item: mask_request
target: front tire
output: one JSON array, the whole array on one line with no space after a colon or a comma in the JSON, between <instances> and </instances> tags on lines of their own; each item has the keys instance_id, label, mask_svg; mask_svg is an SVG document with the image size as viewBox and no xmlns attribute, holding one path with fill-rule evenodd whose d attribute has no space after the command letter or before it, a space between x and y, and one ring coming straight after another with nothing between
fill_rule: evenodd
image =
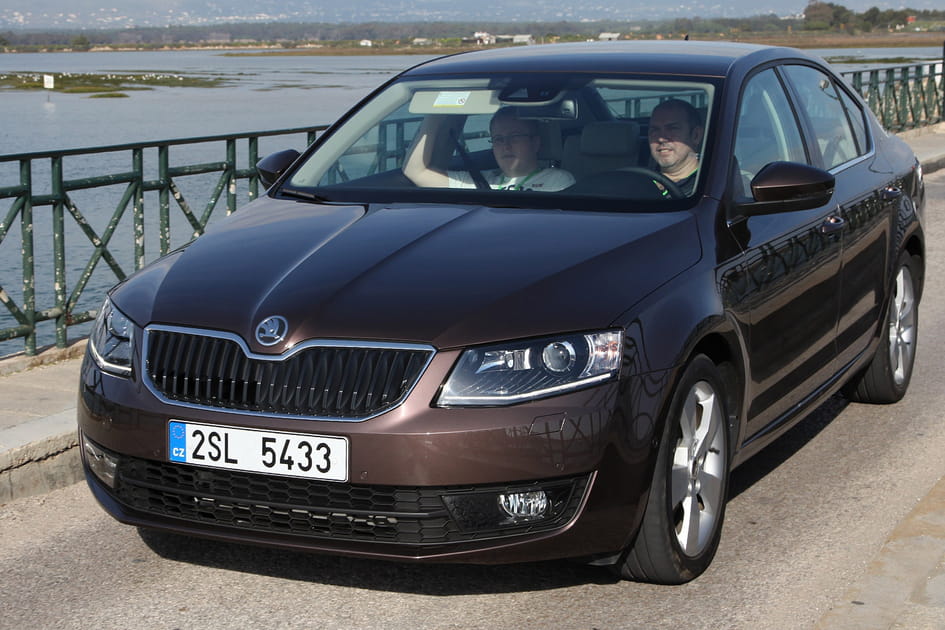
<instances>
[{"instance_id":1,"label":"front tire","mask_svg":"<svg viewBox=\"0 0 945 630\"><path fill-rule=\"evenodd\" d=\"M917 256L910 256L908 252L902 252L890 297L890 301L879 347L865 371L845 386L843 393L848 399L858 402L878 404L887 404L897 402L905 395L911 379L917 345L918 325L918 296L916 279L921 278L922 260Z\"/></svg>"},{"instance_id":2,"label":"front tire","mask_svg":"<svg viewBox=\"0 0 945 630\"><path fill-rule=\"evenodd\" d=\"M616 568L623 578L666 584L678 584L690 581L705 571L715 554L720 540L728 488L730 453L725 385L718 367L707 357L700 354L688 364L674 393L662 440L642 526L635 541Z\"/></svg>"}]
</instances>

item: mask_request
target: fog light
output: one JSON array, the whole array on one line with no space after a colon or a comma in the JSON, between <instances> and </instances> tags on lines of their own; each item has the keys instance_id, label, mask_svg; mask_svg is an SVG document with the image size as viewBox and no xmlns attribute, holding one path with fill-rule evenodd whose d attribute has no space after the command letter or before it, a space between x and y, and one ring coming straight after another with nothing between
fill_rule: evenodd
<instances>
[{"instance_id":1,"label":"fog light","mask_svg":"<svg viewBox=\"0 0 945 630\"><path fill-rule=\"evenodd\" d=\"M544 490L536 490L534 491L503 493L498 496L498 504L503 512L517 521L523 521L544 518L549 508L548 498Z\"/></svg>"},{"instance_id":2,"label":"fog light","mask_svg":"<svg viewBox=\"0 0 945 630\"><path fill-rule=\"evenodd\" d=\"M100 447L83 435L83 445L86 463L95 476L106 485L111 488L115 488L116 475L118 460L117 458Z\"/></svg>"}]
</instances>

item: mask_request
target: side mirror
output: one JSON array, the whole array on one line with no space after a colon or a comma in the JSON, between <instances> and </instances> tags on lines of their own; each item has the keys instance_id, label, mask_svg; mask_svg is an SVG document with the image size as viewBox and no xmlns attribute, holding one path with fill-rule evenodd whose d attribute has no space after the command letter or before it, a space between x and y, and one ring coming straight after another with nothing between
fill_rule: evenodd
<instances>
[{"instance_id":1,"label":"side mirror","mask_svg":"<svg viewBox=\"0 0 945 630\"><path fill-rule=\"evenodd\" d=\"M258 161L256 165L256 169L260 179L266 189L270 188L275 181L283 174L288 167L297 160L301 153L293 149L287 149L267 156Z\"/></svg>"},{"instance_id":2,"label":"side mirror","mask_svg":"<svg viewBox=\"0 0 945 630\"><path fill-rule=\"evenodd\" d=\"M835 186L835 177L828 172L805 164L790 162L772 162L763 167L751 181L751 189L754 200L738 204L737 208L745 216L773 214L783 212L805 210L825 205L831 200Z\"/></svg>"}]
</instances>

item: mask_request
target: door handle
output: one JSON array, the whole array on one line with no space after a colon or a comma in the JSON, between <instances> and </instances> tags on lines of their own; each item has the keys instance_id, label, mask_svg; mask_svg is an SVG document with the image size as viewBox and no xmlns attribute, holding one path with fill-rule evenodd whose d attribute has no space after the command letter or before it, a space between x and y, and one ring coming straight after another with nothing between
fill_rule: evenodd
<instances>
[{"instance_id":1,"label":"door handle","mask_svg":"<svg viewBox=\"0 0 945 630\"><path fill-rule=\"evenodd\" d=\"M881 193L881 197L883 201L892 201L898 199L902 196L902 190L898 187L890 185L884 188Z\"/></svg>"},{"instance_id":2,"label":"door handle","mask_svg":"<svg viewBox=\"0 0 945 630\"><path fill-rule=\"evenodd\" d=\"M825 235L835 234L841 232L845 225L845 220L839 216L833 215L828 218L821 224L820 229L821 233Z\"/></svg>"}]
</instances>

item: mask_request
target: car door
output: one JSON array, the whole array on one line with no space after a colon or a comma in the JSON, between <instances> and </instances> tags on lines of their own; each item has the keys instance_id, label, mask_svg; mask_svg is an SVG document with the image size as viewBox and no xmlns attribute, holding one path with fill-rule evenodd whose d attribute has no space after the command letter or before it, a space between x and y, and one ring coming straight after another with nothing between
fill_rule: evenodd
<instances>
[{"instance_id":1,"label":"car door","mask_svg":"<svg viewBox=\"0 0 945 630\"><path fill-rule=\"evenodd\" d=\"M877 159L871 143L862 107L834 79L819 69L803 65L785 65L784 72L796 97L800 114L808 120L808 132L813 134L814 141L809 142L822 163L836 178L834 198L843 223L842 236L843 246L837 338L839 368L847 365L865 351L876 333L878 322L882 320L883 305L889 262L892 225L901 192L895 187L890 169Z\"/></svg>"},{"instance_id":2,"label":"car door","mask_svg":"<svg viewBox=\"0 0 945 630\"><path fill-rule=\"evenodd\" d=\"M835 336L838 316L841 254L840 226L835 203L811 209L748 217L732 229L745 251L745 295L741 308L746 311L748 321L749 383L748 436L781 421L834 372L836 356ZM744 200L751 201L751 181L764 166L775 161L811 163L799 121L780 77L774 68L769 68L748 79L740 99L736 131L733 170Z\"/></svg>"}]
</instances>

